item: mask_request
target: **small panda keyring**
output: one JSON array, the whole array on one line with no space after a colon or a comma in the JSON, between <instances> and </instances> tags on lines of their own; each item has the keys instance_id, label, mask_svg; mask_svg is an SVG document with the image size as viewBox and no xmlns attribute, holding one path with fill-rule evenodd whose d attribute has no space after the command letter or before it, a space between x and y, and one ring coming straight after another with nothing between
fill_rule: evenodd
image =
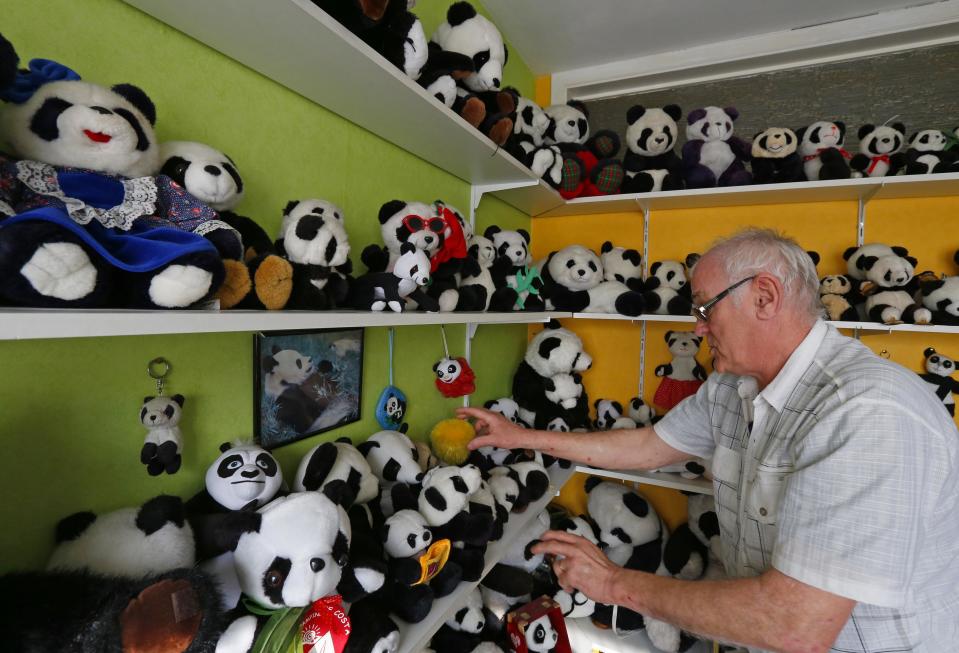
<instances>
[{"instance_id":1,"label":"small panda keyring","mask_svg":"<svg viewBox=\"0 0 959 653\"><path fill-rule=\"evenodd\" d=\"M164 357L157 357L148 362L148 368L147 366L148 375L156 381L157 393L161 397L163 394L163 386L164 380L169 374L172 368L169 362ZM154 369L155 365L164 367L161 373L157 373Z\"/></svg>"}]
</instances>

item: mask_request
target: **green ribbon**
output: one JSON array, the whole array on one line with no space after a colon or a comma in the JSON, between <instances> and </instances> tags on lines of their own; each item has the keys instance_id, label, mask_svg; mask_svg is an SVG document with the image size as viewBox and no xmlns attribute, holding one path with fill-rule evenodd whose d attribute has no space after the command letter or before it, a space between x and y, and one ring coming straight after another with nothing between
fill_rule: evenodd
<instances>
[{"instance_id":1,"label":"green ribbon","mask_svg":"<svg viewBox=\"0 0 959 653\"><path fill-rule=\"evenodd\" d=\"M517 292L516 308L525 309L525 303L528 295L540 295L540 289L533 286L534 282L542 279L540 272L535 266L524 266L524 268L516 274L514 288ZM527 296L522 295L526 292Z\"/></svg>"},{"instance_id":2,"label":"green ribbon","mask_svg":"<svg viewBox=\"0 0 959 653\"><path fill-rule=\"evenodd\" d=\"M264 607L248 597L243 595L241 602L248 611L255 615L268 618L251 650L251 653L271 653L291 650L292 645L299 633L301 618L307 607L294 608L290 607L273 609Z\"/></svg>"}]
</instances>

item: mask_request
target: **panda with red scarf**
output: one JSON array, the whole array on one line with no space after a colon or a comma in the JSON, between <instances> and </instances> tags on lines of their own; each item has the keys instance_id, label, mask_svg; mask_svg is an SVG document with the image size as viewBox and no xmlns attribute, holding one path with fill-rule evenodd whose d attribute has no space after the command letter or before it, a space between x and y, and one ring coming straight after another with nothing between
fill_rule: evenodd
<instances>
[{"instance_id":1,"label":"panda with red scarf","mask_svg":"<svg viewBox=\"0 0 959 653\"><path fill-rule=\"evenodd\" d=\"M370 245L363 250L360 258L370 271L390 271L399 255L402 245L408 242L425 252L431 261L431 283L426 293L438 301L441 312L483 310L483 303L472 288L458 288L456 275L470 273L478 264L467 255L467 246L462 224L454 211L439 201L431 205L419 202L408 202L394 199L382 205L379 212L379 219L384 246Z\"/></svg>"}]
</instances>

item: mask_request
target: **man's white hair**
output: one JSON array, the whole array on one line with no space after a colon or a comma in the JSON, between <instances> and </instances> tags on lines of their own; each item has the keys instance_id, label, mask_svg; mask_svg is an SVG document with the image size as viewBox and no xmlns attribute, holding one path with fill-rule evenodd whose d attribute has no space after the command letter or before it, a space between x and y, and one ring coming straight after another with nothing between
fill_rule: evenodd
<instances>
[{"instance_id":1,"label":"man's white hair","mask_svg":"<svg viewBox=\"0 0 959 653\"><path fill-rule=\"evenodd\" d=\"M725 273L730 284L762 272L769 274L777 278L783 286L784 293L799 313L813 321L824 316L824 310L820 299L818 274L811 256L793 239L771 229L746 228L730 236L717 240L703 256L716 260ZM739 299L734 292L734 302L738 303Z\"/></svg>"}]
</instances>

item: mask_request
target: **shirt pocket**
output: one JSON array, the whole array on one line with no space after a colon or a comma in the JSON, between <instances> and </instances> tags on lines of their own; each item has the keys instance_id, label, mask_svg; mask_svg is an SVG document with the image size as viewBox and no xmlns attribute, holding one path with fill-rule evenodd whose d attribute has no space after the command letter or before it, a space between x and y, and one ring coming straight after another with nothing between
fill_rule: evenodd
<instances>
[{"instance_id":1,"label":"shirt pocket","mask_svg":"<svg viewBox=\"0 0 959 653\"><path fill-rule=\"evenodd\" d=\"M717 445L714 450L711 466L714 480L718 482L720 486L724 486L734 491L738 490L742 472L742 456L740 452L721 445Z\"/></svg>"},{"instance_id":2,"label":"shirt pocket","mask_svg":"<svg viewBox=\"0 0 959 653\"><path fill-rule=\"evenodd\" d=\"M785 483L792 470L787 468L770 468L760 465L754 478L747 489L745 510L747 515L761 524L773 525L777 523L779 509L784 491Z\"/></svg>"}]
</instances>

